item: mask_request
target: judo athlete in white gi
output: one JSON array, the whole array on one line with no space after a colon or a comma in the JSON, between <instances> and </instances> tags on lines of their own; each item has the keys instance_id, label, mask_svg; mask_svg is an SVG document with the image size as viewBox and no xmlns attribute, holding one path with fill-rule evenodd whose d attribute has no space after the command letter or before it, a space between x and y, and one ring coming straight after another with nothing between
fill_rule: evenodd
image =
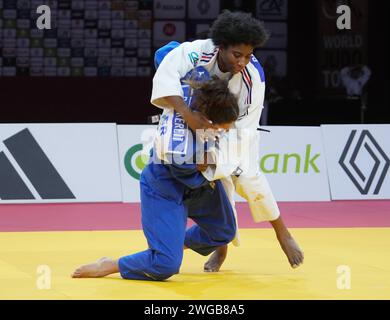
<instances>
[{"instance_id":1,"label":"judo athlete in white gi","mask_svg":"<svg viewBox=\"0 0 390 320\"><path fill-rule=\"evenodd\" d=\"M118 260L103 258L94 263L80 267L72 274L73 278L100 277L119 272L124 279L153 280L164 280L179 272L183 257L183 248L187 247L203 255L208 255L219 247L232 241L236 233L236 223L233 209L221 181L217 180L210 182L197 168L196 159L204 158L206 140L204 136L194 136L179 113L168 108L161 117L149 162L142 172L140 181L141 197L142 225L149 248L145 251L122 257ZM229 90L226 81L216 78L207 81L191 95L192 90L187 84L182 87L184 97L190 107L203 114L214 123L218 131L209 132L211 140L217 135L223 144L221 131L229 129L238 118L238 103ZM197 223L186 231L187 216ZM234 167L228 164L224 167L228 175L232 174ZM201 77L209 78L207 70L200 68ZM207 172L211 181L215 172L222 172L216 169ZM217 150L213 156L218 157Z\"/></svg>"},{"instance_id":2,"label":"judo athlete in white gi","mask_svg":"<svg viewBox=\"0 0 390 320\"><path fill-rule=\"evenodd\" d=\"M238 132L238 144L242 151L247 147L247 152L241 152L242 158L250 158L251 165L238 178L233 176L222 180L223 184L231 202L234 206L234 191L248 201L253 218L255 222L268 221L272 224L278 240L292 267L296 268L303 262L304 256L298 245L284 224L274 197L264 175L260 172L259 163L259 153L254 148L259 145L259 135L257 130L263 106L265 87L265 78L262 66L252 53L256 47L261 47L266 41L268 36L263 24L246 13L224 11L211 26L211 39L193 41L180 44L172 42L164 50L170 51L163 58L156 53L155 61L159 66L154 77L151 102L156 106L165 109L173 109L181 114L183 118L192 130L212 128L214 126L200 113L194 112L187 108L183 98L183 92L180 81L191 69L201 66L208 70L210 74L229 81L229 89L237 98L240 115L234 126ZM218 248L206 263L204 267L205 271L214 272L219 270L227 254L227 245Z\"/></svg>"}]
</instances>

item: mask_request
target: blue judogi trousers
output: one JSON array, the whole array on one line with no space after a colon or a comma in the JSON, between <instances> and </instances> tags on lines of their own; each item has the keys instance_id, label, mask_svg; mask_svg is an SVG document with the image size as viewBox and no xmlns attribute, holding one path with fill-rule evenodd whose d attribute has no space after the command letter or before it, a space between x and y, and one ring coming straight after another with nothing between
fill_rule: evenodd
<instances>
[{"instance_id":1,"label":"blue judogi trousers","mask_svg":"<svg viewBox=\"0 0 390 320\"><path fill-rule=\"evenodd\" d=\"M140 182L141 190L141 205L143 230L149 246L147 250L119 258L119 268L121 276L126 279L153 280L164 280L179 272L183 257L183 245L203 255L207 255L215 251L217 247L224 245L232 241L236 233L236 222L231 204L220 181L215 181L213 187L196 169L195 165L183 165L179 166L156 164L151 163L146 166L142 173ZM197 224L186 230L187 216L191 218Z\"/></svg>"}]
</instances>

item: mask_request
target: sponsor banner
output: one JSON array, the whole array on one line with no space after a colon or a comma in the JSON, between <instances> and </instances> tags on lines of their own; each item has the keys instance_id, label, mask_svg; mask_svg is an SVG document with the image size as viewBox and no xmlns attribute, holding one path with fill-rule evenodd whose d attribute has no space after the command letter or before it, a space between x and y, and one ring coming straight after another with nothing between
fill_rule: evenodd
<instances>
[{"instance_id":1,"label":"sponsor banner","mask_svg":"<svg viewBox=\"0 0 390 320\"><path fill-rule=\"evenodd\" d=\"M263 67L265 71L266 77L273 77L282 78L286 77L287 73L287 52L282 50L257 50L255 54L258 59Z\"/></svg>"},{"instance_id":2,"label":"sponsor banner","mask_svg":"<svg viewBox=\"0 0 390 320\"><path fill-rule=\"evenodd\" d=\"M280 201L330 201L328 180L324 152L322 145L321 131L320 127L266 127L271 133L264 133L261 140L260 147L261 152L259 166L266 176L276 199ZM139 202L139 176L147 162L151 143L155 134L156 126L134 125L118 125L119 152L123 198L125 202ZM237 195L236 201L245 201ZM147 146L143 150L143 143Z\"/></svg>"},{"instance_id":3,"label":"sponsor banner","mask_svg":"<svg viewBox=\"0 0 390 320\"><path fill-rule=\"evenodd\" d=\"M213 19L217 18L217 17L220 12L220 1L218 0L189 0L188 3L188 15L189 19Z\"/></svg>"},{"instance_id":4,"label":"sponsor banner","mask_svg":"<svg viewBox=\"0 0 390 320\"><path fill-rule=\"evenodd\" d=\"M320 127L288 127L270 126L264 128L270 130L270 133L261 133L260 146L260 169L266 176L272 191L277 201L330 201L329 187L325 157L322 140Z\"/></svg>"},{"instance_id":5,"label":"sponsor banner","mask_svg":"<svg viewBox=\"0 0 390 320\"><path fill-rule=\"evenodd\" d=\"M160 47L166 44L171 41L184 42L186 37L186 26L184 21L155 21L154 24L153 34L154 38L153 43L154 47Z\"/></svg>"},{"instance_id":6,"label":"sponsor banner","mask_svg":"<svg viewBox=\"0 0 390 320\"><path fill-rule=\"evenodd\" d=\"M287 19L288 9L288 0L277 0L273 1L265 0L256 0L256 16L258 19L267 21L268 20L285 20Z\"/></svg>"},{"instance_id":7,"label":"sponsor banner","mask_svg":"<svg viewBox=\"0 0 390 320\"><path fill-rule=\"evenodd\" d=\"M147 145L153 141L154 135L157 127L154 125L118 125L117 128L118 136L119 156L122 190L122 197L124 202L140 202L140 194L139 181L140 175L147 162L149 157ZM145 150L143 150L143 146L145 143Z\"/></svg>"},{"instance_id":8,"label":"sponsor banner","mask_svg":"<svg viewBox=\"0 0 390 320\"><path fill-rule=\"evenodd\" d=\"M77 202L118 202L122 201L120 184L116 124L0 124L0 203L44 203Z\"/></svg>"},{"instance_id":9,"label":"sponsor banner","mask_svg":"<svg viewBox=\"0 0 390 320\"><path fill-rule=\"evenodd\" d=\"M288 36L287 23L283 22L269 22L265 24L266 28L268 29L270 33L270 37L268 41L266 43L264 47L266 49L285 49L287 48L288 40Z\"/></svg>"},{"instance_id":10,"label":"sponsor banner","mask_svg":"<svg viewBox=\"0 0 390 320\"><path fill-rule=\"evenodd\" d=\"M322 125L322 129L328 168L332 200L359 199L390 199L390 175L389 171L390 161L390 125Z\"/></svg>"},{"instance_id":11,"label":"sponsor banner","mask_svg":"<svg viewBox=\"0 0 390 320\"><path fill-rule=\"evenodd\" d=\"M155 1L154 2L154 18L159 19L184 19L185 17L186 6L186 2L181 0L157 0Z\"/></svg>"}]
</instances>

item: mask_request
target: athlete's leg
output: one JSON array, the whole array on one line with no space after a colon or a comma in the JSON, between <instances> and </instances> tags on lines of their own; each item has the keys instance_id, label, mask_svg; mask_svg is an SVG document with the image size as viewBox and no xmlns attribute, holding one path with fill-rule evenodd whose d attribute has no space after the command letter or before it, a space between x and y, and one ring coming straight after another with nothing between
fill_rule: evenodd
<instances>
[{"instance_id":1,"label":"athlete's leg","mask_svg":"<svg viewBox=\"0 0 390 320\"><path fill-rule=\"evenodd\" d=\"M236 231L236 223L232 207L227 197L224 189L220 181L215 181L215 189L205 188L195 190L191 197L186 203L188 211L188 216L194 220L197 224L187 230L185 238L185 246L203 255L207 255L213 252L219 247L226 245L235 237Z\"/></svg>"},{"instance_id":2,"label":"athlete's leg","mask_svg":"<svg viewBox=\"0 0 390 320\"><path fill-rule=\"evenodd\" d=\"M168 278L174 274L178 273L182 260L186 221L187 219L184 206L179 204L175 201L164 198L155 193L146 185L141 182L141 198L142 220L143 230L148 242L149 249L115 260L104 258L95 263L83 266L77 269L72 276L77 278L86 277L101 277L112 273L119 272L123 278L127 279L150 280L163 280Z\"/></svg>"}]
</instances>

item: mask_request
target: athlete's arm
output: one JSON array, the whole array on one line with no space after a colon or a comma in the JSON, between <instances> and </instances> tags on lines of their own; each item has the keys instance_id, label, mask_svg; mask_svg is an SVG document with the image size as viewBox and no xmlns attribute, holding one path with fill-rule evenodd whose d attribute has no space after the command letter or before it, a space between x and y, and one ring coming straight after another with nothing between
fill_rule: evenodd
<instances>
[{"instance_id":1,"label":"athlete's arm","mask_svg":"<svg viewBox=\"0 0 390 320\"><path fill-rule=\"evenodd\" d=\"M180 113L183 118L192 130L195 131L199 129L204 129L204 130L208 129L213 128L212 124L202 113L196 112L191 111L185 103L181 96L169 96L164 98L169 106L173 107L176 112Z\"/></svg>"}]
</instances>

